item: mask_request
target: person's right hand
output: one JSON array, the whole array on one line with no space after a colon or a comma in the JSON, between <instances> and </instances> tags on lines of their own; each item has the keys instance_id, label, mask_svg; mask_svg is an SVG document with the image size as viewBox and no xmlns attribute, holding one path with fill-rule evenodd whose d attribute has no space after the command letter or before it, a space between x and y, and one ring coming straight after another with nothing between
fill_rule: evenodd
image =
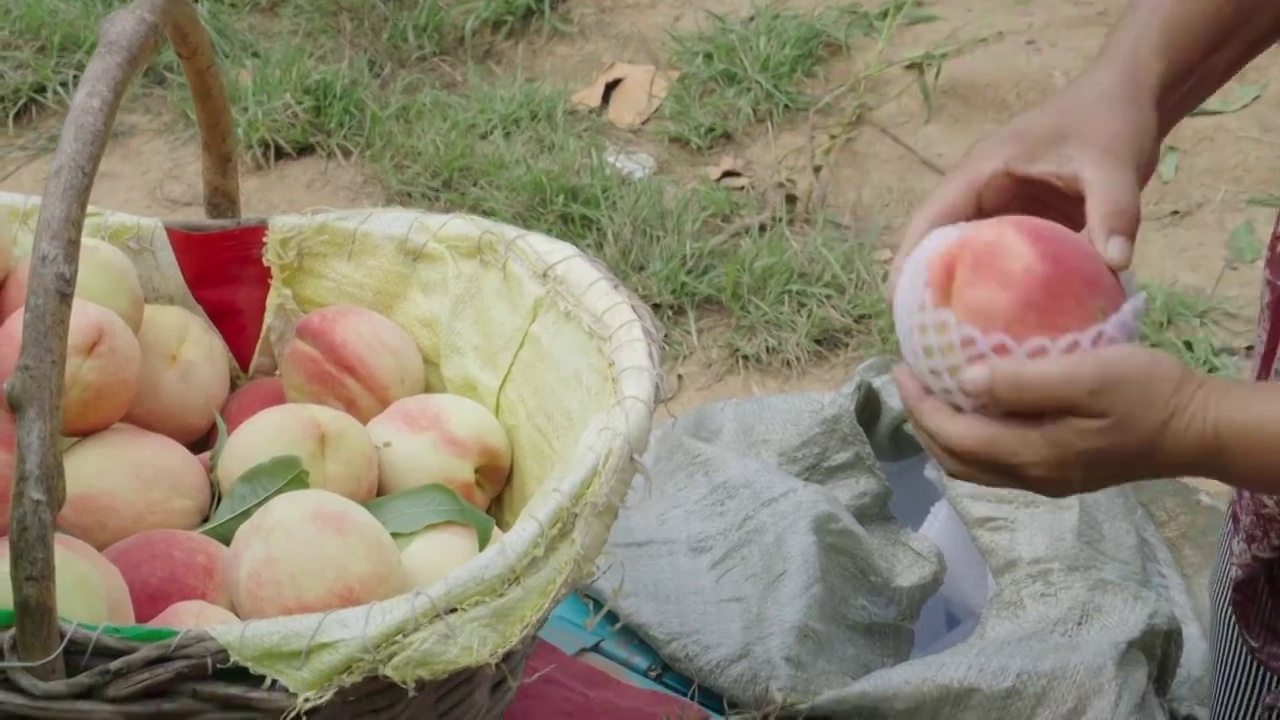
<instances>
[{"instance_id":1,"label":"person's right hand","mask_svg":"<svg viewBox=\"0 0 1280 720\"><path fill-rule=\"evenodd\" d=\"M1012 214L1033 215L1058 222L1086 235L1115 271L1128 268L1140 220L1140 193L1157 165L1161 136L1156 108L1102 67L1087 72L1042 105L1020 115L973 147L917 210L904 233L891 270L888 288L890 298L907 255L934 228L958 222Z\"/></svg>"}]
</instances>

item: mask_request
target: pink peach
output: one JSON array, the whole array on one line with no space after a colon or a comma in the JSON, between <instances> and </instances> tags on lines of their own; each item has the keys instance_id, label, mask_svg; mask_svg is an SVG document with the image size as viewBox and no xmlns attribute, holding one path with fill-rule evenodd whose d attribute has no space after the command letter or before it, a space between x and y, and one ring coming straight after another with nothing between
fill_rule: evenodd
<instances>
[{"instance_id":1,"label":"pink peach","mask_svg":"<svg viewBox=\"0 0 1280 720\"><path fill-rule=\"evenodd\" d=\"M73 299L69 325L62 405L62 435L80 436L103 430L120 420L138 393L142 354L137 338L119 315L87 300ZM23 331L25 311L18 310L0 325L0 383L7 382L16 370Z\"/></svg>"},{"instance_id":2,"label":"pink peach","mask_svg":"<svg viewBox=\"0 0 1280 720\"><path fill-rule=\"evenodd\" d=\"M951 309L957 320L985 332L1001 333L1016 341L1039 337L1052 339L1088 328L1107 319L1125 304L1125 290L1115 273L1109 269L1099 253L1080 235L1054 222L1030 216L1003 216L972 222L964 234L929 260L926 283L936 305Z\"/></svg>"},{"instance_id":3,"label":"pink peach","mask_svg":"<svg viewBox=\"0 0 1280 720\"><path fill-rule=\"evenodd\" d=\"M74 550L65 542L54 542L54 576L56 609L58 616L68 621L90 625L113 623L113 592L106 587L103 574L95 563ZM8 537L0 538L0 608L14 608L10 559L12 548Z\"/></svg>"},{"instance_id":4,"label":"pink peach","mask_svg":"<svg viewBox=\"0 0 1280 720\"><path fill-rule=\"evenodd\" d=\"M247 471L261 463L283 455L297 455L308 472L310 486L330 491L362 503L374 498L378 484L378 457L368 432L358 421L343 412L323 405L292 403L265 409L247 420L228 436L220 454L214 474L222 494L229 493L234 483Z\"/></svg>"},{"instance_id":5,"label":"pink peach","mask_svg":"<svg viewBox=\"0 0 1280 720\"><path fill-rule=\"evenodd\" d=\"M0 407L0 535L7 535L10 518L10 509L16 471L16 420L6 408Z\"/></svg>"},{"instance_id":6,"label":"pink peach","mask_svg":"<svg viewBox=\"0 0 1280 720\"><path fill-rule=\"evenodd\" d=\"M141 384L135 400L124 417L126 422L170 437L184 444L189 444L205 435L215 423L215 417L229 396L231 380L231 362L225 345L211 324L181 306L148 304L145 309L141 328L138 334L142 358Z\"/></svg>"},{"instance_id":7,"label":"pink peach","mask_svg":"<svg viewBox=\"0 0 1280 720\"><path fill-rule=\"evenodd\" d=\"M137 270L125 252L104 240L86 236L81 239L75 296L92 302L116 313L135 334L139 330L143 317L144 295ZM0 290L0 318L6 318L25 304L29 279L31 256L27 255L18 262Z\"/></svg>"},{"instance_id":8,"label":"pink peach","mask_svg":"<svg viewBox=\"0 0 1280 720\"><path fill-rule=\"evenodd\" d=\"M414 395L397 401L368 423L369 434L378 452L379 466L379 494L386 495L429 484L439 484L450 488L483 511L505 486L511 469L512 450L508 436L500 421L484 406L466 397L444 393Z\"/></svg>"},{"instance_id":9,"label":"pink peach","mask_svg":"<svg viewBox=\"0 0 1280 720\"><path fill-rule=\"evenodd\" d=\"M125 424L119 424L81 440L66 451L63 458L66 484L66 501L56 520L57 527L101 550L141 531L157 529L192 530L199 526L208 514L212 500L212 486L195 455L178 442L163 435Z\"/></svg>"},{"instance_id":10,"label":"pink peach","mask_svg":"<svg viewBox=\"0 0 1280 720\"><path fill-rule=\"evenodd\" d=\"M463 523L443 523L433 525L413 534L396 536L396 544L401 550L401 562L410 583L417 588L428 588L436 584L474 557L480 555L479 540L476 530L471 525ZM492 546L501 540L503 533L495 526L488 546Z\"/></svg>"},{"instance_id":11,"label":"pink peach","mask_svg":"<svg viewBox=\"0 0 1280 720\"><path fill-rule=\"evenodd\" d=\"M188 600L175 603L144 624L151 626L178 629L190 629L211 627L218 625L239 623L240 619L234 613L227 609L202 600Z\"/></svg>"},{"instance_id":12,"label":"pink peach","mask_svg":"<svg viewBox=\"0 0 1280 720\"><path fill-rule=\"evenodd\" d=\"M392 598L408 588L395 541L372 514L356 502L325 490L305 489L281 494L264 503L237 531L231 543L227 575L234 608L246 620L337 610Z\"/></svg>"},{"instance_id":13,"label":"pink peach","mask_svg":"<svg viewBox=\"0 0 1280 720\"><path fill-rule=\"evenodd\" d=\"M425 362L414 339L395 322L374 311L357 306L335 305L310 312L298 321L292 338L285 346L278 365L288 401L321 404L344 411L364 424L396 400L424 391L426 382Z\"/></svg>"},{"instance_id":14,"label":"pink peach","mask_svg":"<svg viewBox=\"0 0 1280 720\"><path fill-rule=\"evenodd\" d=\"M11 232L0 230L0 284L3 284L11 273L15 260L15 240ZM0 286L0 297L3 297L3 290Z\"/></svg>"},{"instance_id":15,"label":"pink peach","mask_svg":"<svg viewBox=\"0 0 1280 720\"><path fill-rule=\"evenodd\" d=\"M207 536L192 531L168 529L154 529L132 535L110 546L102 553L121 573L132 598L132 608L138 622L146 623L177 602L188 600L202 600L230 611L231 600L225 579L225 566L228 555L227 547Z\"/></svg>"},{"instance_id":16,"label":"pink peach","mask_svg":"<svg viewBox=\"0 0 1280 720\"><path fill-rule=\"evenodd\" d=\"M136 621L133 601L130 594L130 590L121 571L100 552L84 541L64 533L54 533L54 543L73 553L90 565L99 576L100 582L99 587L107 602L108 614L107 622L117 625L133 625Z\"/></svg>"},{"instance_id":17,"label":"pink peach","mask_svg":"<svg viewBox=\"0 0 1280 720\"><path fill-rule=\"evenodd\" d=\"M232 432L247 420L263 410L287 403L282 379L278 377L263 377L249 381L231 393L221 410L221 416L228 433Z\"/></svg>"}]
</instances>

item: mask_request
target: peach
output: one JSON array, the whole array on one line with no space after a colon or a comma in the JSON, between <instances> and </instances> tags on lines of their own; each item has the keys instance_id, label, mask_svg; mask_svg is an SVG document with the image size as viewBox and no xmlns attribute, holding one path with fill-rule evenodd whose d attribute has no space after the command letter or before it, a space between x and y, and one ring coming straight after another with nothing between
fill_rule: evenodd
<instances>
[{"instance_id":1,"label":"peach","mask_svg":"<svg viewBox=\"0 0 1280 720\"><path fill-rule=\"evenodd\" d=\"M1108 268L1099 253L1080 235L1057 223L1029 216L1003 216L972 222L961 236L928 260L927 285L935 305L951 309L957 320L985 332L1004 334L1017 342L1038 337L1051 339L1086 329L1108 318L1125 304L1126 293L1117 275Z\"/></svg>"},{"instance_id":2,"label":"peach","mask_svg":"<svg viewBox=\"0 0 1280 720\"><path fill-rule=\"evenodd\" d=\"M321 404L341 410L366 423L396 400L422 392L426 389L426 372L424 360L414 339L396 323L374 311L357 306L335 305L310 312L299 320L280 357L279 368L288 401Z\"/></svg>"},{"instance_id":3,"label":"peach","mask_svg":"<svg viewBox=\"0 0 1280 720\"><path fill-rule=\"evenodd\" d=\"M141 532L121 540L107 548L102 553L121 573L132 598L132 608L138 622L147 623L175 603L188 600L200 600L228 610L232 608L230 595L225 580L225 564L229 552L226 546L207 536L187 530L155 529Z\"/></svg>"},{"instance_id":4,"label":"peach","mask_svg":"<svg viewBox=\"0 0 1280 720\"><path fill-rule=\"evenodd\" d=\"M81 239L75 296L97 304L119 315L132 332L138 332L143 319L144 295L137 269L124 251L101 239L86 236ZM32 257L28 255L17 262L0 292L0 318L6 318L25 305Z\"/></svg>"},{"instance_id":5,"label":"peach","mask_svg":"<svg viewBox=\"0 0 1280 720\"><path fill-rule=\"evenodd\" d=\"M133 602L129 588L121 571L96 549L78 538L62 533L54 533L54 543L73 553L90 565L99 576L100 589L107 602L108 612L107 622L117 625L132 625L136 622Z\"/></svg>"},{"instance_id":6,"label":"peach","mask_svg":"<svg viewBox=\"0 0 1280 720\"><path fill-rule=\"evenodd\" d=\"M119 315L87 300L73 299L69 325L62 405L62 434L73 436L87 435L104 429L121 420L138 393L142 354L137 338ZM0 325L0 383L7 382L17 368L25 314L21 308Z\"/></svg>"},{"instance_id":7,"label":"peach","mask_svg":"<svg viewBox=\"0 0 1280 720\"><path fill-rule=\"evenodd\" d=\"M16 450L17 438L15 417L6 409L0 406L0 535L7 535L10 518L10 508L16 472Z\"/></svg>"},{"instance_id":8,"label":"peach","mask_svg":"<svg viewBox=\"0 0 1280 720\"><path fill-rule=\"evenodd\" d=\"M232 432L246 420L263 410L287 403L282 379L278 377L263 377L251 380L232 392L221 410L221 416L228 433Z\"/></svg>"},{"instance_id":9,"label":"peach","mask_svg":"<svg viewBox=\"0 0 1280 720\"><path fill-rule=\"evenodd\" d=\"M439 582L450 573L480 553L478 538L475 528L465 523L442 523L430 526L416 533L396 536L395 540L400 550L401 562L409 583L416 588L425 589ZM503 533L495 526L488 546L495 545L501 538Z\"/></svg>"},{"instance_id":10,"label":"peach","mask_svg":"<svg viewBox=\"0 0 1280 720\"><path fill-rule=\"evenodd\" d=\"M369 434L378 451L379 469L379 494L385 495L428 484L440 484L451 488L473 505L484 511L505 486L511 469L512 451L508 435L497 418L484 406L466 397L444 393L430 393L412 396L397 401L368 423Z\"/></svg>"},{"instance_id":11,"label":"peach","mask_svg":"<svg viewBox=\"0 0 1280 720\"><path fill-rule=\"evenodd\" d=\"M395 541L372 514L356 502L326 490L306 489L281 494L264 503L237 531L231 543L227 574L233 605L240 617L247 620L337 610L387 599L404 592L408 588Z\"/></svg>"},{"instance_id":12,"label":"peach","mask_svg":"<svg viewBox=\"0 0 1280 720\"><path fill-rule=\"evenodd\" d=\"M15 240L11 232L0 230L0 284L4 283L14 267L16 256ZM3 288L0 288L0 298L3 298ZM1 319L4 314L0 314Z\"/></svg>"},{"instance_id":13,"label":"peach","mask_svg":"<svg viewBox=\"0 0 1280 720\"><path fill-rule=\"evenodd\" d=\"M202 600L185 600L173 604L145 624L152 626L179 629L202 628L225 624L239 623L240 619L230 610Z\"/></svg>"},{"instance_id":14,"label":"peach","mask_svg":"<svg viewBox=\"0 0 1280 720\"><path fill-rule=\"evenodd\" d=\"M212 451L205 451L195 456L207 476L211 474L211 457Z\"/></svg>"},{"instance_id":15,"label":"peach","mask_svg":"<svg viewBox=\"0 0 1280 720\"><path fill-rule=\"evenodd\" d=\"M0 536L7 534L10 520L10 508L16 473L17 430L15 417L6 409L0 406ZM60 444L63 451L79 439L63 437Z\"/></svg>"},{"instance_id":16,"label":"peach","mask_svg":"<svg viewBox=\"0 0 1280 720\"><path fill-rule=\"evenodd\" d=\"M125 422L166 435L184 444L188 444L206 435L215 422L215 416L229 397L231 381L231 363L225 344L210 324L190 311L180 306L147 304L138 335L142 357L141 384L135 400L124 417Z\"/></svg>"},{"instance_id":17,"label":"peach","mask_svg":"<svg viewBox=\"0 0 1280 720\"><path fill-rule=\"evenodd\" d=\"M68 621L90 625L112 623L112 605L111 594L104 585L103 575L94 563L72 549L64 542L54 542L54 566L55 600L58 616ZM14 603L10 562L11 547L9 537L0 538L0 607L13 609Z\"/></svg>"},{"instance_id":18,"label":"peach","mask_svg":"<svg viewBox=\"0 0 1280 720\"><path fill-rule=\"evenodd\" d=\"M212 500L212 487L207 475L194 455L178 442L163 435L125 424L119 424L81 440L66 451L63 458L66 484L66 501L56 520L57 527L102 550L127 537L143 531L162 528L188 530L197 529L209 512Z\"/></svg>"},{"instance_id":19,"label":"peach","mask_svg":"<svg viewBox=\"0 0 1280 720\"><path fill-rule=\"evenodd\" d=\"M292 403L265 409L247 420L229 435L222 449L214 474L223 495L229 493L233 484L242 474L258 464L282 455L297 455L309 474L308 482L312 488L324 489L361 503L373 499L378 487L378 457L368 432L357 420L338 410L323 405Z\"/></svg>"}]
</instances>

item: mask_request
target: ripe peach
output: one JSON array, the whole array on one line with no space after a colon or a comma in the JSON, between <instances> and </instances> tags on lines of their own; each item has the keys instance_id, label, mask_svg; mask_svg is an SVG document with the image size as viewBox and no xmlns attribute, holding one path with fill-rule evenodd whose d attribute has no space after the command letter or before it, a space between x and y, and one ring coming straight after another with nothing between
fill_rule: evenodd
<instances>
[{"instance_id":1,"label":"ripe peach","mask_svg":"<svg viewBox=\"0 0 1280 720\"><path fill-rule=\"evenodd\" d=\"M427 588L442 580L447 575L480 553L477 533L472 526L464 523L443 523L430 526L414 534L397 536L396 543L401 550L400 559L410 584L417 588ZM495 545L501 538L503 533L495 526L488 546Z\"/></svg>"},{"instance_id":2,"label":"ripe peach","mask_svg":"<svg viewBox=\"0 0 1280 720\"><path fill-rule=\"evenodd\" d=\"M68 335L62 411L62 434L73 436L87 435L105 429L120 420L138 393L142 354L137 338L119 315L87 300L73 299ZM0 325L0 383L7 382L17 368L25 313L20 309Z\"/></svg>"},{"instance_id":3,"label":"ripe peach","mask_svg":"<svg viewBox=\"0 0 1280 720\"><path fill-rule=\"evenodd\" d=\"M282 455L297 455L308 472L310 487L331 491L362 504L376 495L378 480L378 458L368 432L358 421L343 412L323 405L292 403L265 409L247 420L228 436L213 473L223 494L229 493L233 484L244 472L261 463Z\"/></svg>"},{"instance_id":4,"label":"ripe peach","mask_svg":"<svg viewBox=\"0 0 1280 720\"><path fill-rule=\"evenodd\" d=\"M57 517L57 527L102 550L127 537L146 530L166 528L191 530L199 526L208 514L212 499L212 489L207 475L194 455L178 442L163 435L125 424L117 425L83 439L66 451L63 458L66 484L66 502Z\"/></svg>"},{"instance_id":5,"label":"ripe peach","mask_svg":"<svg viewBox=\"0 0 1280 720\"><path fill-rule=\"evenodd\" d=\"M228 433L232 432L246 420L263 410L287 403L284 390L283 381L280 377L264 377L251 380L232 392L221 410L221 415Z\"/></svg>"},{"instance_id":6,"label":"ripe peach","mask_svg":"<svg viewBox=\"0 0 1280 720\"><path fill-rule=\"evenodd\" d=\"M218 625L239 623L240 619L228 609L200 600L187 600L175 603L158 614L145 624L150 626L180 629L209 627Z\"/></svg>"},{"instance_id":7,"label":"ripe peach","mask_svg":"<svg viewBox=\"0 0 1280 720\"><path fill-rule=\"evenodd\" d=\"M379 494L389 494L428 484L440 484L451 488L473 505L484 511L505 486L511 469L512 451L508 436L498 419L485 407L466 397L444 393L414 395L397 401L368 423L368 432L378 450L379 468Z\"/></svg>"},{"instance_id":8,"label":"ripe peach","mask_svg":"<svg viewBox=\"0 0 1280 720\"><path fill-rule=\"evenodd\" d=\"M117 625L132 625L136 622L133 601L130 594L130 590L121 571L96 549L78 538L62 533L54 533L54 543L75 554L91 566L99 576L100 588L106 600L109 614L107 622Z\"/></svg>"},{"instance_id":9,"label":"ripe peach","mask_svg":"<svg viewBox=\"0 0 1280 720\"><path fill-rule=\"evenodd\" d=\"M971 223L964 234L928 260L927 286L936 305L951 309L957 320L984 332L1001 333L1016 341L1039 337L1051 339L1086 329L1108 318L1122 307L1126 298L1124 287L1093 247L1080 235L1056 223L1031 216L1001 216Z\"/></svg>"},{"instance_id":10,"label":"ripe peach","mask_svg":"<svg viewBox=\"0 0 1280 720\"><path fill-rule=\"evenodd\" d=\"M245 620L336 610L386 600L408 589L396 543L375 517L362 506L335 493L314 489L305 489L281 494L268 501L239 528L231 543L227 575L234 607Z\"/></svg>"},{"instance_id":11,"label":"ripe peach","mask_svg":"<svg viewBox=\"0 0 1280 720\"><path fill-rule=\"evenodd\" d=\"M4 283L13 268L16 259L15 242L12 232L0 230L0 284ZM0 287L0 297L3 297L3 289Z\"/></svg>"},{"instance_id":12,"label":"ripe peach","mask_svg":"<svg viewBox=\"0 0 1280 720\"><path fill-rule=\"evenodd\" d=\"M125 422L169 436L185 445L203 437L214 424L216 415L228 398L231 381L231 364L226 347L218 333L207 322L181 306L147 304L138 336L142 353L141 385L135 400L124 417Z\"/></svg>"},{"instance_id":13,"label":"ripe peach","mask_svg":"<svg viewBox=\"0 0 1280 720\"><path fill-rule=\"evenodd\" d=\"M68 621L90 625L112 623L112 605L110 593L104 585L103 576L93 562L73 551L66 542L54 542L54 564L55 600L58 616ZM0 538L0 607L13 609L14 603L10 562L11 547L9 537Z\"/></svg>"},{"instance_id":14,"label":"ripe peach","mask_svg":"<svg viewBox=\"0 0 1280 720\"><path fill-rule=\"evenodd\" d=\"M143 317L144 294L136 268L125 252L104 240L87 236L81 239L75 296L97 304L119 315L132 332L136 333L141 325ZM6 318L25 304L32 256L28 255L17 262L0 292L0 318Z\"/></svg>"},{"instance_id":15,"label":"ripe peach","mask_svg":"<svg viewBox=\"0 0 1280 720\"><path fill-rule=\"evenodd\" d=\"M12 414L4 407L0 407L0 535L7 535L10 518L10 510L13 488L16 472L16 421Z\"/></svg>"},{"instance_id":16,"label":"ripe peach","mask_svg":"<svg viewBox=\"0 0 1280 720\"><path fill-rule=\"evenodd\" d=\"M211 457L212 451L206 451L195 455L206 475L211 474Z\"/></svg>"},{"instance_id":17,"label":"ripe peach","mask_svg":"<svg viewBox=\"0 0 1280 720\"><path fill-rule=\"evenodd\" d=\"M290 402L316 403L339 409L366 423L396 400L424 391L426 383L425 363L414 339L396 323L372 310L356 306L336 305L312 311L300 319L280 358L279 366L286 396Z\"/></svg>"},{"instance_id":18,"label":"ripe peach","mask_svg":"<svg viewBox=\"0 0 1280 720\"><path fill-rule=\"evenodd\" d=\"M10 510L12 494L16 475L16 447L17 443L16 420L12 413L0 405L0 536L7 534L10 520ZM63 451L75 443L78 438L63 437L60 444Z\"/></svg>"},{"instance_id":19,"label":"ripe peach","mask_svg":"<svg viewBox=\"0 0 1280 720\"><path fill-rule=\"evenodd\" d=\"M171 529L153 529L133 535L110 546L102 553L121 573L131 595L133 612L140 623L147 623L175 603L187 600L200 600L230 610L231 600L225 581L225 565L229 549L216 540L196 532Z\"/></svg>"}]
</instances>

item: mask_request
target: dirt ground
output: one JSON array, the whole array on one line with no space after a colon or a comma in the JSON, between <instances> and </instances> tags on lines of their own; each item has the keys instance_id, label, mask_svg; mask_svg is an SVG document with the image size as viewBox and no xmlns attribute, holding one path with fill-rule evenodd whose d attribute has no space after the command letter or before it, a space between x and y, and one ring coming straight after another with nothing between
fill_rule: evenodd
<instances>
[{"instance_id":1,"label":"dirt ground","mask_svg":"<svg viewBox=\"0 0 1280 720\"><path fill-rule=\"evenodd\" d=\"M827 199L847 215L896 228L939 177L922 159L944 168L957 161L968 146L1012 114L1046 96L1089 61L1123 3L1119 0L1073 0L1038 4L1023 0L953 0L935 7L943 21L905 29L896 44L906 52L946 41L990 37L986 44L945 66L928 123L919 94L905 91L872 117L910 146L910 152L878 130L864 130L846 144L834 161ZM1137 265L1140 277L1202 290L1214 286L1222 268L1230 230L1250 218L1263 236L1270 229L1273 211L1245 207L1246 198L1280 188L1280 164L1255 160L1273 157L1280 138L1280 89L1267 93L1241 112L1189 120L1170 139L1182 151L1178 174L1170 183L1154 181L1144 200L1145 224ZM660 47L668 26L694 24L699 10L728 11L739 5L725 0L567 0L575 30L545 41L534 40L504 61L522 64L525 73L581 88L610 60L661 63ZM178 137L148 120L140 108L125 108L103 163L91 201L96 205L149 216L189 218L200 214L199 153L191 136ZM379 204L377 191L356 165L306 158L265 170L247 170L243 178L245 213L258 215L324 207L353 207ZM696 358L681 368L680 390L668 407L675 413L710 399L792 390L834 387L844 380L856 361L825 363L799 374L737 373L703 367ZM0 143L0 190L40 194L51 156L29 150L38 145L19 134ZM759 135L735 149L763 170L793 167L810 128L801 121ZM1240 313L1240 333L1250 330L1258 276L1257 265L1226 270L1215 292ZM1280 71L1280 54L1271 52L1244 73L1238 82L1258 83ZM836 58L827 68L828 81L838 81L856 68L855 61ZM794 0L797 5L815 5L814 0Z\"/></svg>"}]
</instances>

